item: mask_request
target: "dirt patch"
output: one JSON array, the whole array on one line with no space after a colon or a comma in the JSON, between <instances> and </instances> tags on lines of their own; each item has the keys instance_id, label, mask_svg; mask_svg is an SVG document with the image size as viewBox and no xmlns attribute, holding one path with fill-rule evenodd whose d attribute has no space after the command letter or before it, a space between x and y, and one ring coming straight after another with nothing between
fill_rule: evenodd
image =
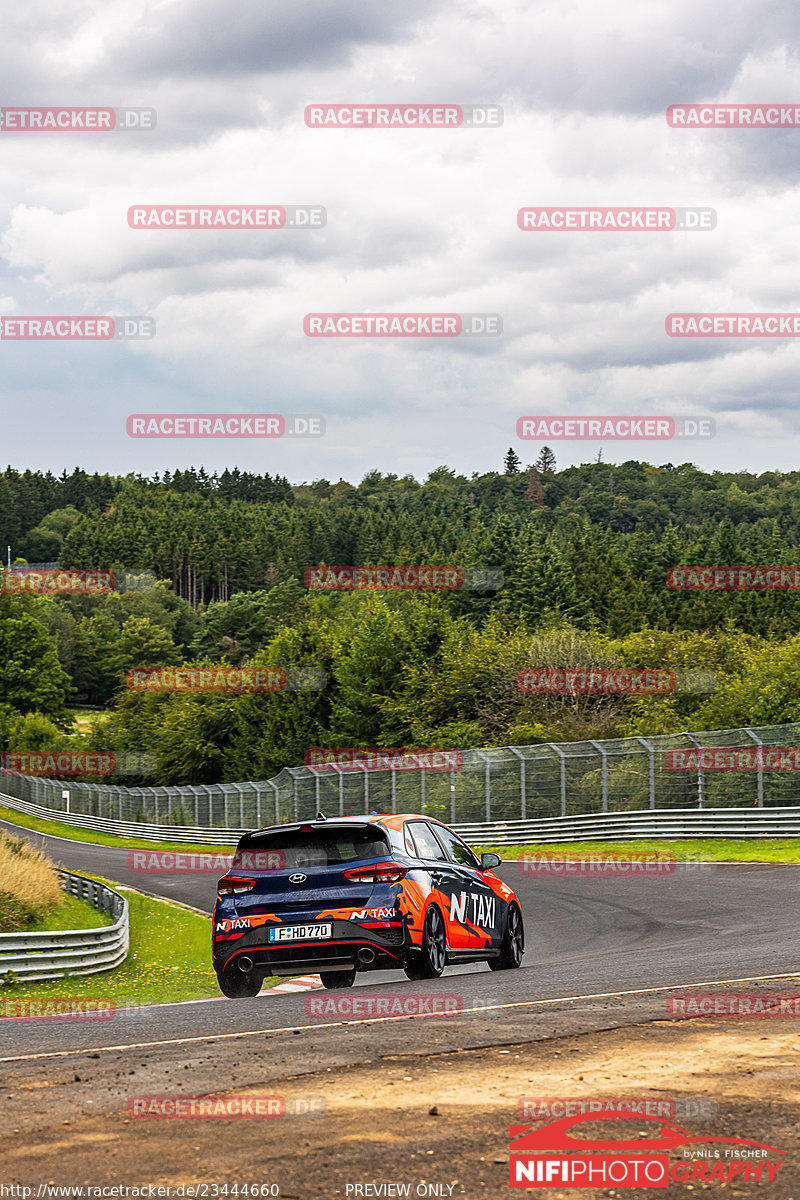
<instances>
[{"instance_id":1,"label":"dirt patch","mask_svg":"<svg viewBox=\"0 0 800 1200\"><path fill-rule=\"evenodd\" d=\"M727 1183L726 1197L762 1195L774 1200L800 1199L800 1038L794 1021L753 1019L664 1022L524 1044L419 1056L393 1056L362 1065L285 1077L279 1083L265 1070L265 1087L254 1086L253 1060L224 1061L222 1047L209 1046L202 1060L204 1084L217 1065L219 1094L237 1092L236 1079L248 1080L241 1091L251 1097L260 1091L307 1115L257 1118L131 1119L126 1109L129 1096L142 1094L141 1052L126 1051L110 1057L92 1083L86 1059L81 1060L82 1080L67 1063L32 1065L4 1084L2 1182L74 1184L249 1184L277 1184L284 1200L353 1200L405 1194L400 1190L377 1190L381 1184L409 1185L407 1195L487 1198L517 1194L555 1198L613 1196L614 1191L508 1189L509 1124L530 1120L539 1124L566 1114L562 1101L572 1097L577 1112L591 1101L626 1100L697 1135L738 1137L777 1146L786 1154L773 1183ZM170 1085L159 1084L159 1094L192 1096L200 1063L182 1063L176 1054L163 1064ZM697 1178L669 1189L710 1195L722 1185ZM629 1126L652 1137L654 1126L644 1119ZM662 1189L642 1189L626 1195L664 1197ZM54 1085L41 1091L43 1077Z\"/></svg>"}]
</instances>

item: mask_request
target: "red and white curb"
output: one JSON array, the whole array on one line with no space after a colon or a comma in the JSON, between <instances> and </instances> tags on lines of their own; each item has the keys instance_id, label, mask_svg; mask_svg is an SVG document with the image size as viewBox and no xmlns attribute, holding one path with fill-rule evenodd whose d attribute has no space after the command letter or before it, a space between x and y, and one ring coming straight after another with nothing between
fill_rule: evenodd
<instances>
[{"instance_id":1,"label":"red and white curb","mask_svg":"<svg viewBox=\"0 0 800 1200\"><path fill-rule=\"evenodd\" d=\"M296 993L319 989L323 986L319 975L306 975L297 977L275 986L265 991L262 995L269 995L277 993Z\"/></svg>"}]
</instances>

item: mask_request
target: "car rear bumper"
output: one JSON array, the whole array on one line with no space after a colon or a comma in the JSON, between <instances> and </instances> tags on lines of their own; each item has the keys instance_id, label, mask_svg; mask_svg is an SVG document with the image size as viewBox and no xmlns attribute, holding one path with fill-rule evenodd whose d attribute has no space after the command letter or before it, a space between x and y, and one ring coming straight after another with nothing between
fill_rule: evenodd
<instances>
[{"instance_id":1,"label":"car rear bumper","mask_svg":"<svg viewBox=\"0 0 800 1200\"><path fill-rule=\"evenodd\" d=\"M405 931L399 924L396 929L373 931L346 920L334 920L331 938L279 943L269 942L269 926L261 926L232 941L215 938L213 949L213 965L218 974L228 967L236 967L241 959L248 958L254 964L246 969L261 975L293 974L300 971L341 970L355 967L364 970L401 966L405 955Z\"/></svg>"}]
</instances>

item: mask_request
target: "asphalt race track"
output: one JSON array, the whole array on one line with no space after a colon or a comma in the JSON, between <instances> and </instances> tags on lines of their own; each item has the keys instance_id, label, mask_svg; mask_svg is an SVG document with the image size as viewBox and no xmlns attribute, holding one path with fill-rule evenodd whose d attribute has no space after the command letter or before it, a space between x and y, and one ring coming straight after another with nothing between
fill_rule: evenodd
<instances>
[{"instance_id":1,"label":"asphalt race track","mask_svg":"<svg viewBox=\"0 0 800 1200\"><path fill-rule=\"evenodd\" d=\"M797 899L800 884L800 865L679 864L673 874L618 876L525 874L511 861L497 870L519 894L526 924L526 955L520 970L494 973L483 964L447 969L441 980L410 983L401 972L371 972L360 976L358 996L406 992L457 995L481 1045L513 1035L516 1021L540 1013L544 1017L584 1001L596 1010L612 1007L619 994L678 989L691 985L789 975L799 969ZM0 1028L0 1059L86 1051L94 1048L186 1043L266 1033L288 1035L299 1029L336 1034L342 1019L329 1022L308 1017L309 993L270 994L268 988L257 998L233 1001L223 999L119 1010L112 1025L102 1022L15 1022L13 1029ZM0 826L30 839L64 868L92 873L208 912L213 905L216 874L144 874L128 867L129 850L52 838L0 822ZM383 1042L408 1046L410 1022L386 1021ZM423 1048L422 1026L439 1027L448 1022L415 1020L413 1038L417 1049ZM464 1041L465 1022L459 1020L461 1045Z\"/></svg>"}]
</instances>

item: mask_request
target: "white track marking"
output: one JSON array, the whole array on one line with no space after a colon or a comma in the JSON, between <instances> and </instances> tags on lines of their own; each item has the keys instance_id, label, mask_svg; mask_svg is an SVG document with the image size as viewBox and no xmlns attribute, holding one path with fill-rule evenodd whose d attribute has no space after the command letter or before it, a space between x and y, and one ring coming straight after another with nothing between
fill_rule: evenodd
<instances>
[{"instance_id":1,"label":"white track marking","mask_svg":"<svg viewBox=\"0 0 800 1200\"><path fill-rule=\"evenodd\" d=\"M402 1015L387 1017L370 1017L361 1019L216 1034L105 1046L91 1046L84 1049L49 1052L0 1058L0 1063L33 1061L106 1052L147 1049L163 1046L213 1042L299 1031L313 1031L339 1027L344 1024L351 1025L373 1024L420 1019L444 1018L437 1014ZM463 1009L461 1013L498 1011L526 1007L537 1007L581 1001L619 998L625 996L644 996L684 989L747 983L765 982L784 979L798 979L797 971L784 974L675 984L653 988L628 990L620 992L589 994L531 1001L514 1002Z\"/></svg>"}]
</instances>

